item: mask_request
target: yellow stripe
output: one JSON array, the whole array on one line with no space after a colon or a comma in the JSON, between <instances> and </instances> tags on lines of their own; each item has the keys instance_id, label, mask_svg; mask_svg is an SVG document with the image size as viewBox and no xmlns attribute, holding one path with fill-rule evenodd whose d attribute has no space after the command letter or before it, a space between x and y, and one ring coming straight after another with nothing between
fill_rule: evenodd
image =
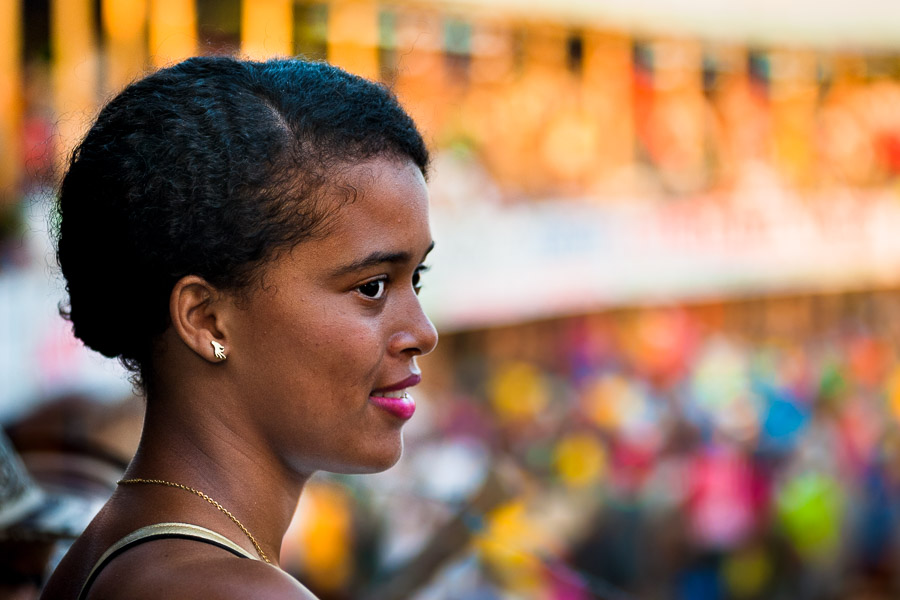
<instances>
[{"instance_id":1,"label":"yellow stripe","mask_svg":"<svg viewBox=\"0 0 900 600\"><path fill-rule=\"evenodd\" d=\"M105 57L107 70L107 89L116 93L127 84L142 75L146 67L146 43L144 37L144 30L147 18L147 0L102 0L102 22L106 39Z\"/></svg>"},{"instance_id":2,"label":"yellow stripe","mask_svg":"<svg viewBox=\"0 0 900 600\"><path fill-rule=\"evenodd\" d=\"M378 14L377 5L374 0L334 0L329 7L327 45L327 57L330 62L349 71L370 79L377 79L379 75L378 68Z\"/></svg>"},{"instance_id":3,"label":"yellow stripe","mask_svg":"<svg viewBox=\"0 0 900 600\"><path fill-rule=\"evenodd\" d=\"M241 49L243 54L250 58L259 59L276 56L287 56L292 54L293 48L293 27L292 4L291 0L244 0L242 4L241 23Z\"/></svg>"},{"instance_id":4,"label":"yellow stripe","mask_svg":"<svg viewBox=\"0 0 900 600\"><path fill-rule=\"evenodd\" d=\"M150 0L149 23L149 48L152 64L157 67L175 63L195 54L197 50L197 15L194 1L180 0Z\"/></svg>"},{"instance_id":5,"label":"yellow stripe","mask_svg":"<svg viewBox=\"0 0 900 600\"><path fill-rule=\"evenodd\" d=\"M93 21L91 0L52 0L50 25L53 68L54 103L58 117L60 144L58 149L65 158L83 135L94 113L97 99L98 65L96 46L96 34Z\"/></svg>"},{"instance_id":6,"label":"yellow stripe","mask_svg":"<svg viewBox=\"0 0 900 600\"><path fill-rule=\"evenodd\" d=\"M0 0L0 40L4 40L0 47L0 203L17 201L15 192L9 194L5 192L15 190L19 176L22 152L21 144L22 96L21 47L22 49L20 2L16 0Z\"/></svg>"}]
</instances>

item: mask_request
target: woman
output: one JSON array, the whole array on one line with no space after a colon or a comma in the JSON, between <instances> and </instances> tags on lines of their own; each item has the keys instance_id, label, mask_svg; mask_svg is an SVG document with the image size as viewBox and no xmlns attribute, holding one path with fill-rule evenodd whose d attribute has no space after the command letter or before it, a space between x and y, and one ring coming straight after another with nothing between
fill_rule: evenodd
<instances>
[{"instance_id":1,"label":"woman","mask_svg":"<svg viewBox=\"0 0 900 600\"><path fill-rule=\"evenodd\" d=\"M146 393L146 416L140 446L116 492L60 564L44 591L43 598L312 598L312 594L277 567L281 541L306 481L317 470L347 473L376 472L394 465L402 451L401 428L415 408L406 390L420 382L415 358L432 350L438 339L417 298L424 259L432 247L424 176L429 158L421 136L393 96L382 87L325 64L283 59L260 63L223 58L193 58L132 84L106 106L76 152L60 189L58 256L70 295L68 314L76 334L88 346L129 366Z\"/></svg>"}]
</instances>

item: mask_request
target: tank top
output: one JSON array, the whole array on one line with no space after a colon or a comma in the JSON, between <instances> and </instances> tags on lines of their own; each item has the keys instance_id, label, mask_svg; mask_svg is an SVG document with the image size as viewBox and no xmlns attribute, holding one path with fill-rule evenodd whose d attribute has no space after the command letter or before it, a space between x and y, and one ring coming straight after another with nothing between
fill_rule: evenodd
<instances>
[{"instance_id":1,"label":"tank top","mask_svg":"<svg viewBox=\"0 0 900 600\"><path fill-rule=\"evenodd\" d=\"M99 574L116 556L137 545L156 539L174 538L201 541L227 550L240 557L255 560L259 559L227 538L211 530L195 525L183 523L160 523L140 528L125 536L110 547L100 558L92 569L79 594L78 600L85 600L90 588Z\"/></svg>"}]
</instances>

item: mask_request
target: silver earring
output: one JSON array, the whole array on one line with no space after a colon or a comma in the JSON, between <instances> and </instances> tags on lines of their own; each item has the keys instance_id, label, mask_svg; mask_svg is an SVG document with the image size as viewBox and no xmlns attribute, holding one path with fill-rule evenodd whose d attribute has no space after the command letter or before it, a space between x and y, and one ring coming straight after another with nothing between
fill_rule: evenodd
<instances>
[{"instance_id":1,"label":"silver earring","mask_svg":"<svg viewBox=\"0 0 900 600\"><path fill-rule=\"evenodd\" d=\"M214 350L215 357L221 360L225 360L227 358L224 352L225 348L224 346L213 340L211 344Z\"/></svg>"}]
</instances>

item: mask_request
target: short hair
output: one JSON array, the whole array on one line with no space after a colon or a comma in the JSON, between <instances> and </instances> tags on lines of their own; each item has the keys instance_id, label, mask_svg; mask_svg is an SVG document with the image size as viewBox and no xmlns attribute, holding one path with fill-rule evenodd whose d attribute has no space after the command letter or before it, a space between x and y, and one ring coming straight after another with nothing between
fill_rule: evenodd
<instances>
[{"instance_id":1,"label":"short hair","mask_svg":"<svg viewBox=\"0 0 900 600\"><path fill-rule=\"evenodd\" d=\"M118 358L133 374L135 383L146 388L154 340L169 326L169 297L174 284L185 275L197 274L221 289L244 291L256 280L261 266L274 255L324 231L329 211L322 207L321 194L349 165L379 156L413 161L425 176L430 158L421 135L394 95L383 86L322 62L285 59L256 62L224 57L194 57L132 83L104 107L72 157L60 188L57 216L57 258L67 283L69 302L60 312L72 322L75 335L91 348L108 357Z\"/></svg>"}]
</instances>

